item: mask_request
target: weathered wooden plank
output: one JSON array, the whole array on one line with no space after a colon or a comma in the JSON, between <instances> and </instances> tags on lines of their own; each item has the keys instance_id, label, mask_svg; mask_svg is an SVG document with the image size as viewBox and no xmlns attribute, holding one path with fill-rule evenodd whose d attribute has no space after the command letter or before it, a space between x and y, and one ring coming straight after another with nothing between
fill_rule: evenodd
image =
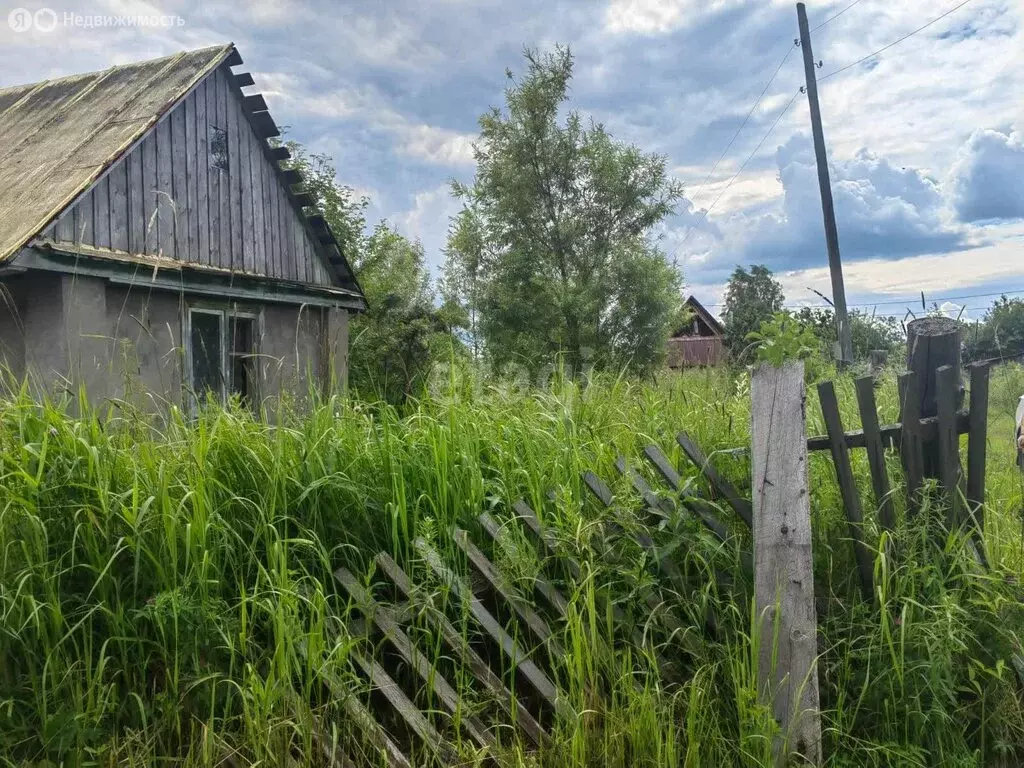
<instances>
[{"instance_id":1,"label":"weathered wooden plank","mask_svg":"<svg viewBox=\"0 0 1024 768\"><path fill-rule=\"evenodd\" d=\"M268 112L264 111L262 112L254 112L251 116L251 124L257 136L262 139L272 138L280 135L280 131L276 124Z\"/></svg>"},{"instance_id":2,"label":"weathered wooden plank","mask_svg":"<svg viewBox=\"0 0 1024 768\"><path fill-rule=\"evenodd\" d=\"M245 95L243 98L245 108L251 112L268 110L268 106L262 94Z\"/></svg>"},{"instance_id":3,"label":"weathered wooden plank","mask_svg":"<svg viewBox=\"0 0 1024 768\"><path fill-rule=\"evenodd\" d=\"M235 90L230 85L226 88L229 102L227 106L229 147L229 163L235 163L237 158L238 169L229 169L231 268L237 270L244 268L244 247L243 242L246 236L244 229L245 214L244 209L244 190L249 183L247 165L248 159L246 151L248 125L237 102Z\"/></svg>"},{"instance_id":4,"label":"weathered wooden plank","mask_svg":"<svg viewBox=\"0 0 1024 768\"><path fill-rule=\"evenodd\" d=\"M231 161L230 152L231 132L228 130L228 171L219 170L220 181L218 199L219 203L218 235L219 243L219 266L232 267L238 259L232 249L231 232ZM233 103L226 76L222 69L216 73L217 105L217 125L227 131L229 123L228 112Z\"/></svg>"},{"instance_id":5,"label":"weathered wooden plank","mask_svg":"<svg viewBox=\"0 0 1024 768\"><path fill-rule=\"evenodd\" d=\"M860 500L850 462L849 451L843 439L843 429L833 383L827 380L818 385L819 400L826 427L832 441L831 452L837 478L847 517L862 589L865 601L873 601L873 559L865 543L862 529L863 519Z\"/></svg>"},{"instance_id":6,"label":"weathered wooden plank","mask_svg":"<svg viewBox=\"0 0 1024 768\"><path fill-rule=\"evenodd\" d=\"M564 656L564 650L545 622L515 587L507 582L488 559L470 540L467 531L456 528L452 533L452 538L467 557L470 563L477 572L504 601L520 620L528 627L535 637L546 645L553 658Z\"/></svg>"},{"instance_id":7,"label":"weathered wooden plank","mask_svg":"<svg viewBox=\"0 0 1024 768\"><path fill-rule=\"evenodd\" d=\"M616 470L630 481L633 487L641 496L649 507L653 509L660 509L666 512L672 511L672 504L657 495L645 478L620 455L616 460L615 464Z\"/></svg>"},{"instance_id":8,"label":"weathered wooden plank","mask_svg":"<svg viewBox=\"0 0 1024 768\"><path fill-rule=\"evenodd\" d=\"M216 72L206 80L207 89L206 119L207 121L206 140L208 179L208 246L206 250L208 257L208 264L215 266L223 266L225 260L230 267L230 253L222 252L221 227L221 206L222 184L228 181L229 175L215 165L211 143L214 129L224 130L224 124L218 108L219 97L218 78Z\"/></svg>"},{"instance_id":9,"label":"weathered wooden plank","mask_svg":"<svg viewBox=\"0 0 1024 768\"><path fill-rule=\"evenodd\" d=\"M721 542L727 541L729 537L728 529L716 516L709 505L702 500L691 496L681 496L680 501L685 507L698 516L701 521L715 536ZM647 459L671 488L678 493L683 492L683 482L681 477L676 471L658 446L652 444L644 447L644 454Z\"/></svg>"},{"instance_id":10,"label":"weathered wooden plank","mask_svg":"<svg viewBox=\"0 0 1024 768\"><path fill-rule=\"evenodd\" d=\"M673 585L675 589L685 589L685 580L675 563L660 556L652 538L643 531L630 536L649 556L657 568ZM682 639L686 638L685 625L671 609L667 608L665 603L649 590L643 593L644 600L651 612L661 615L666 627ZM585 485L604 507L611 508L614 502L613 492L598 475L589 471L584 473L583 480ZM610 523L613 532L620 534L625 533L617 523ZM712 617L712 625L717 623Z\"/></svg>"},{"instance_id":11,"label":"weathered wooden plank","mask_svg":"<svg viewBox=\"0 0 1024 768\"><path fill-rule=\"evenodd\" d=\"M901 418L906 428L902 433L899 445L907 479L908 512L912 517L920 508L920 493L923 486L923 464L922 443L920 432L916 427L920 424L920 395L918 390L919 384L916 374L912 372L905 372L898 377L898 389L901 408Z\"/></svg>"},{"instance_id":12,"label":"weathered wooden plank","mask_svg":"<svg viewBox=\"0 0 1024 768\"><path fill-rule=\"evenodd\" d=\"M561 592L550 582L538 573L534 580L535 589L563 620L567 617L568 604ZM485 512L477 517L484 530L496 545L501 547L511 556L515 556L515 550L506 533L493 517Z\"/></svg>"},{"instance_id":13,"label":"weathered wooden plank","mask_svg":"<svg viewBox=\"0 0 1024 768\"><path fill-rule=\"evenodd\" d=\"M968 434L967 489L966 497L969 505L969 511L978 532L984 531L985 477L987 446L987 426L989 391L989 363L983 362L970 365L970 426Z\"/></svg>"},{"instance_id":14,"label":"weathered wooden plank","mask_svg":"<svg viewBox=\"0 0 1024 768\"><path fill-rule=\"evenodd\" d=\"M194 259L198 264L210 264L209 241L209 185L210 167L208 140L207 103L206 88L208 79L199 84L195 92L195 128L194 132L196 165L195 183L196 187L196 251Z\"/></svg>"},{"instance_id":15,"label":"weathered wooden plank","mask_svg":"<svg viewBox=\"0 0 1024 768\"><path fill-rule=\"evenodd\" d=\"M467 585L446 567L438 554L425 540L419 538L414 542L417 550L431 569L453 592L466 606L476 621L495 642L514 668L518 670L531 686L554 711L569 714L570 710L558 695L555 687L548 677L508 633L472 592Z\"/></svg>"},{"instance_id":16,"label":"weathered wooden plank","mask_svg":"<svg viewBox=\"0 0 1024 768\"><path fill-rule=\"evenodd\" d=\"M96 182L90 194L93 200L95 230L93 244L100 248L110 248L110 207L109 174Z\"/></svg>"},{"instance_id":17,"label":"weathered wooden plank","mask_svg":"<svg viewBox=\"0 0 1024 768\"><path fill-rule=\"evenodd\" d=\"M259 151L259 159L262 179L263 225L264 260L259 271L266 272L272 270L275 258L274 249L274 238L276 231L273 202L273 195L276 185L276 174L264 159L262 147L257 147Z\"/></svg>"},{"instance_id":18,"label":"weathered wooden plank","mask_svg":"<svg viewBox=\"0 0 1024 768\"><path fill-rule=\"evenodd\" d=\"M938 412L939 426L938 443L939 479L944 491L947 508L947 528L952 531L960 523L959 508L959 483L960 475L959 442L955 424L956 401L959 384L959 371L952 366L947 365L937 368L935 376L935 395Z\"/></svg>"},{"instance_id":19,"label":"weathered wooden plank","mask_svg":"<svg viewBox=\"0 0 1024 768\"><path fill-rule=\"evenodd\" d=\"M374 660L353 649L349 652L350 656L367 677L371 685L379 691L411 730L422 739L430 751L450 763L457 761L457 753L441 736L399 686L381 666Z\"/></svg>"},{"instance_id":20,"label":"weathered wooden plank","mask_svg":"<svg viewBox=\"0 0 1024 768\"><path fill-rule=\"evenodd\" d=\"M301 183L303 178L300 171L296 169L287 169L282 172L282 180L284 184L288 186L297 185Z\"/></svg>"},{"instance_id":21,"label":"weathered wooden plank","mask_svg":"<svg viewBox=\"0 0 1024 768\"><path fill-rule=\"evenodd\" d=\"M95 240L94 209L94 197L91 193L83 196L74 207L75 219L75 242L86 244L94 244Z\"/></svg>"},{"instance_id":22,"label":"weathered wooden plank","mask_svg":"<svg viewBox=\"0 0 1024 768\"><path fill-rule=\"evenodd\" d=\"M198 245L197 230L197 185L196 132L196 95L192 93L185 100L180 108L183 112L183 125L185 161L185 198L184 202L186 213L184 220L185 237L179 247L184 249L178 257L191 262L196 262Z\"/></svg>"},{"instance_id":23,"label":"weathered wooden plank","mask_svg":"<svg viewBox=\"0 0 1024 768\"><path fill-rule=\"evenodd\" d=\"M703 452L686 432L680 432L677 436L677 442L689 459L697 466L708 481L717 496L724 498L748 527L752 527L751 503L742 497L734 485L717 471Z\"/></svg>"},{"instance_id":24,"label":"weathered wooden plank","mask_svg":"<svg viewBox=\"0 0 1024 768\"><path fill-rule=\"evenodd\" d=\"M892 530L895 522L895 514L890 491L890 486L885 457L885 451L880 432L874 390L874 376L869 375L857 379L855 383L856 392L865 440L875 500L878 507L881 526L886 530Z\"/></svg>"},{"instance_id":25,"label":"weathered wooden plank","mask_svg":"<svg viewBox=\"0 0 1024 768\"><path fill-rule=\"evenodd\" d=\"M344 568L339 568L334 574L336 579L348 593L368 620L376 624L389 640L403 659L413 670L433 691L438 699L453 717L455 722L463 728L479 747L490 748L497 746L494 738L477 717L461 704L458 694L422 653L418 650L387 608L377 603L351 572Z\"/></svg>"},{"instance_id":26,"label":"weathered wooden plank","mask_svg":"<svg viewBox=\"0 0 1024 768\"><path fill-rule=\"evenodd\" d=\"M173 149L171 141L170 119L164 119L157 124L155 132L157 158L157 176L158 244L159 253L166 257L173 257L175 253L175 223L177 202L174 197L173 180Z\"/></svg>"},{"instance_id":27,"label":"weathered wooden plank","mask_svg":"<svg viewBox=\"0 0 1024 768\"><path fill-rule=\"evenodd\" d=\"M270 155L272 160L277 161L287 160L291 157L289 149L285 146L280 146L270 149Z\"/></svg>"},{"instance_id":28,"label":"weathered wooden plank","mask_svg":"<svg viewBox=\"0 0 1024 768\"><path fill-rule=\"evenodd\" d=\"M564 565L573 579L579 580L581 576L581 571L578 561L573 557L560 553L557 540L550 531L542 526L536 514L524 501L520 499L513 503L513 509L518 517L541 545L549 557L555 558Z\"/></svg>"},{"instance_id":29,"label":"weathered wooden plank","mask_svg":"<svg viewBox=\"0 0 1024 768\"><path fill-rule=\"evenodd\" d=\"M525 706L514 696L501 679L468 643L463 634L456 629L441 612L431 609L422 613L428 623L437 628L450 650L462 657L476 679L493 697L496 702L538 747L547 739L544 730ZM377 565L408 602L413 602L415 589L408 576L388 554L380 553L376 558Z\"/></svg>"},{"instance_id":30,"label":"weathered wooden plank","mask_svg":"<svg viewBox=\"0 0 1024 768\"><path fill-rule=\"evenodd\" d=\"M109 174L110 184L110 247L115 250L128 251L129 247L128 230L128 190L127 163L123 160L114 165Z\"/></svg>"},{"instance_id":31,"label":"weathered wooden plank","mask_svg":"<svg viewBox=\"0 0 1024 768\"><path fill-rule=\"evenodd\" d=\"M126 156L124 162L126 167L127 183L127 198L126 215L128 246L129 252L139 254L146 253L146 199L147 195L144 183L143 160L147 138L133 151Z\"/></svg>"},{"instance_id":32,"label":"weathered wooden plank","mask_svg":"<svg viewBox=\"0 0 1024 768\"><path fill-rule=\"evenodd\" d=\"M255 263L255 241L254 218L255 204L253 198L255 189L252 180L250 144L247 140L239 141L239 168L237 185L240 191L240 205L239 209L240 225L240 243L239 258L235 266L239 269L251 268Z\"/></svg>"},{"instance_id":33,"label":"weathered wooden plank","mask_svg":"<svg viewBox=\"0 0 1024 768\"><path fill-rule=\"evenodd\" d=\"M190 213L188 202L189 177L187 171L187 158L186 113L184 104L180 104L171 112L166 121L170 123L171 154L172 160L172 197L174 201L174 239L173 254L177 259L188 260L191 254L189 243L188 228Z\"/></svg>"},{"instance_id":34,"label":"weathered wooden plank","mask_svg":"<svg viewBox=\"0 0 1024 768\"><path fill-rule=\"evenodd\" d=\"M266 160L261 151L261 162L264 166L267 179L268 179L267 188L269 219L268 225L270 252L265 273L278 274L280 270L281 252L281 193L280 182L276 171Z\"/></svg>"},{"instance_id":35,"label":"weathered wooden plank","mask_svg":"<svg viewBox=\"0 0 1024 768\"><path fill-rule=\"evenodd\" d=\"M803 362L792 362L779 369L765 364L754 370L751 386L753 519L756 614L758 618L760 691L770 705L787 743L779 751L780 757L796 751L813 766L822 763L817 660L817 620L814 591L812 543L806 440L804 370Z\"/></svg>"},{"instance_id":36,"label":"weathered wooden plank","mask_svg":"<svg viewBox=\"0 0 1024 768\"><path fill-rule=\"evenodd\" d=\"M235 84L240 88L254 85L255 82L251 73L244 72L235 74L234 77Z\"/></svg>"},{"instance_id":37,"label":"weathered wooden plank","mask_svg":"<svg viewBox=\"0 0 1024 768\"><path fill-rule=\"evenodd\" d=\"M349 685L342 683L328 666L324 665L318 669L319 677L330 692L340 700L346 715L363 733L375 749L379 750L390 768L412 768L411 764L399 748L366 707L352 692ZM301 642L298 646L298 654L306 658L306 650Z\"/></svg>"},{"instance_id":38,"label":"weathered wooden plank","mask_svg":"<svg viewBox=\"0 0 1024 768\"><path fill-rule=\"evenodd\" d=\"M259 147L250 135L246 135L248 147L252 188L252 201L253 209L252 258L246 260L245 267L247 271L254 271L265 268L267 264L265 242L266 233L265 228L265 199L264 194L262 166L260 162Z\"/></svg>"}]
</instances>

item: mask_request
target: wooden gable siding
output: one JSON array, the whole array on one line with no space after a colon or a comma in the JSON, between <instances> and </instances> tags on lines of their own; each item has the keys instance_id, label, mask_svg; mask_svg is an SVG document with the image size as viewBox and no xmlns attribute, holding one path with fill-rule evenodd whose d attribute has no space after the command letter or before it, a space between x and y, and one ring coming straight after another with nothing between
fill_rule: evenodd
<instances>
[{"instance_id":1,"label":"wooden gable siding","mask_svg":"<svg viewBox=\"0 0 1024 768\"><path fill-rule=\"evenodd\" d=\"M330 275L318 252L316 243L298 215L265 149L266 145L252 129L229 70L222 66L207 77L104 177L42 235L59 243L78 243L132 254L162 256L183 262L219 267L278 279L324 285L333 284ZM210 144L211 126L227 131L228 171L214 167Z\"/></svg>"}]
</instances>

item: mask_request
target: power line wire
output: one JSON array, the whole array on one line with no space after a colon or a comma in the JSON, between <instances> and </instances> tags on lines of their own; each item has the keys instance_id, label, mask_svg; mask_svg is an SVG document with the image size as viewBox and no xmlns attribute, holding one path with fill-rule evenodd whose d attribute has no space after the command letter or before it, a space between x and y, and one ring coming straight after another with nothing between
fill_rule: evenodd
<instances>
[{"instance_id":1,"label":"power line wire","mask_svg":"<svg viewBox=\"0 0 1024 768\"><path fill-rule=\"evenodd\" d=\"M872 53L838 69L818 79L819 83L824 81L862 63L884 52L933 25L969 3L972 0L964 0L957 5L947 11L929 22Z\"/></svg>"},{"instance_id":2,"label":"power line wire","mask_svg":"<svg viewBox=\"0 0 1024 768\"><path fill-rule=\"evenodd\" d=\"M707 217L711 211L740 175L753 157L760 149L791 106L801 91L797 90L783 109L777 116L756 146L708 207L702 210L698 219L687 231L673 251L673 258L679 250L686 242L690 235Z\"/></svg>"},{"instance_id":3,"label":"power line wire","mask_svg":"<svg viewBox=\"0 0 1024 768\"><path fill-rule=\"evenodd\" d=\"M854 0L854 1L835 14L819 24L810 31L814 32L820 29L842 15L847 11L858 4L862 0Z\"/></svg>"},{"instance_id":4,"label":"power line wire","mask_svg":"<svg viewBox=\"0 0 1024 768\"><path fill-rule=\"evenodd\" d=\"M1020 294L1024 293L1024 288L1020 289L997 291L999 292L970 294L958 296L950 296L926 298L927 303L935 303L968 299ZM920 296L915 296L914 298L905 300L894 300L871 302L856 304L847 304L851 308L868 308L878 306L886 306L899 305L908 306L912 304L916 305L920 303ZM783 308L792 309L797 309L805 307L813 308L819 306L826 309L826 305L793 304L785 304ZM704 302L704 306L714 307L724 306L724 302L710 303ZM987 307L966 307L966 309L987 309Z\"/></svg>"},{"instance_id":5,"label":"power line wire","mask_svg":"<svg viewBox=\"0 0 1024 768\"><path fill-rule=\"evenodd\" d=\"M706 186L742 131L749 121L753 113L761 102L763 98L774 81L782 67L788 59L792 52L796 46L794 45L789 47L786 53L777 66L771 77L762 90L752 106L750 108L741 124L733 135L725 148L710 170L700 186L702 187Z\"/></svg>"}]
</instances>

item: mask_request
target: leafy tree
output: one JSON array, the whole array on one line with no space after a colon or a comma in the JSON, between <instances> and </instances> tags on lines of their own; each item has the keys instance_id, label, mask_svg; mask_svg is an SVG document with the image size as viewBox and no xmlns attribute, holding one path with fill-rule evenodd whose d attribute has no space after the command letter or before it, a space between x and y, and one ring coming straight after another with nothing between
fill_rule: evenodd
<instances>
[{"instance_id":1,"label":"leafy tree","mask_svg":"<svg viewBox=\"0 0 1024 768\"><path fill-rule=\"evenodd\" d=\"M725 343L733 355L738 357L750 343L747 338L749 334L758 332L764 322L772 320L774 315L782 310L784 297L781 286L767 267L763 265L754 265L748 270L738 265L730 277L726 287L723 314L725 329Z\"/></svg>"},{"instance_id":2,"label":"leafy tree","mask_svg":"<svg viewBox=\"0 0 1024 768\"><path fill-rule=\"evenodd\" d=\"M969 360L1024 356L1024 299L1001 296L986 313L979 324L965 326L963 333L965 344L965 357Z\"/></svg>"},{"instance_id":3,"label":"leafy tree","mask_svg":"<svg viewBox=\"0 0 1024 768\"><path fill-rule=\"evenodd\" d=\"M434 296L425 265L422 244L411 242L382 221L374 230L354 267L368 303L368 311L352 320L350 331L350 382L353 389L363 396L374 396L392 403L399 403L420 391L437 356L442 353L451 336L434 305Z\"/></svg>"},{"instance_id":4,"label":"leafy tree","mask_svg":"<svg viewBox=\"0 0 1024 768\"><path fill-rule=\"evenodd\" d=\"M849 311L849 317L854 358L858 360L867 359L871 350L885 350L891 353L901 348L905 340L898 318L888 315L870 315L857 309ZM793 315L796 321L808 328L818 337L824 354L831 359L833 348L838 338L834 312L831 308L804 307Z\"/></svg>"},{"instance_id":5,"label":"leafy tree","mask_svg":"<svg viewBox=\"0 0 1024 768\"><path fill-rule=\"evenodd\" d=\"M301 171L305 185L333 231L365 294L368 306L366 313L353 317L350 326L349 382L352 389L363 397L378 398L397 404L418 391L438 355L450 353L450 320L436 308L421 244L409 241L383 221L367 237L365 213L369 201L338 181L332 159L325 155L308 153L297 142L288 142L291 155L290 166Z\"/></svg>"},{"instance_id":6,"label":"leafy tree","mask_svg":"<svg viewBox=\"0 0 1024 768\"><path fill-rule=\"evenodd\" d=\"M341 184L337 181L333 160L328 155L308 152L297 141L288 141L285 145L290 151L291 157L286 166L301 172L305 187L313 197L339 243L339 247L351 264L357 261L366 243L366 223L365 212L370 200L365 196L358 196L352 187Z\"/></svg>"},{"instance_id":7,"label":"leafy tree","mask_svg":"<svg viewBox=\"0 0 1024 768\"><path fill-rule=\"evenodd\" d=\"M550 54L526 51L527 74L517 80L509 71L504 110L495 107L480 118L481 135L475 149L477 169L473 185L461 190L471 213L457 219L448 247L450 283L466 289L468 279L476 285L466 305L479 314L469 321L484 343L488 357L498 369L511 360L537 366L564 352L575 371L588 359L598 366L627 365L640 372L660 361L668 328L681 303L679 274L647 237L652 227L669 215L682 193L681 186L666 175L665 159L614 140L599 123L586 123L575 109L564 112L574 61L569 49L558 48Z\"/></svg>"},{"instance_id":8,"label":"leafy tree","mask_svg":"<svg viewBox=\"0 0 1024 768\"><path fill-rule=\"evenodd\" d=\"M470 206L465 206L453 220L449 229L443 272L440 288L444 309L452 324L464 328L467 345L474 360L479 360L481 353L481 346L479 317L486 249L486 233L478 211Z\"/></svg>"}]
</instances>

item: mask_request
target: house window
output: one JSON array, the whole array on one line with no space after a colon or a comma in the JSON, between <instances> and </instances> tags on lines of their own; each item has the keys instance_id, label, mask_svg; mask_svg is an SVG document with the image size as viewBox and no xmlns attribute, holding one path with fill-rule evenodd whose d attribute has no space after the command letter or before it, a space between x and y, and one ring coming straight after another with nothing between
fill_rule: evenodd
<instances>
[{"instance_id":1,"label":"house window","mask_svg":"<svg viewBox=\"0 0 1024 768\"><path fill-rule=\"evenodd\" d=\"M229 171L228 143L227 130L211 125L209 127L208 141L210 157L210 167L216 168L225 172Z\"/></svg>"},{"instance_id":2,"label":"house window","mask_svg":"<svg viewBox=\"0 0 1024 768\"><path fill-rule=\"evenodd\" d=\"M223 404L229 397L236 396L245 404L251 406L257 401L256 349L257 329L257 316L232 310L209 308L190 308L188 313L187 354L192 392L199 403L211 396Z\"/></svg>"}]
</instances>

